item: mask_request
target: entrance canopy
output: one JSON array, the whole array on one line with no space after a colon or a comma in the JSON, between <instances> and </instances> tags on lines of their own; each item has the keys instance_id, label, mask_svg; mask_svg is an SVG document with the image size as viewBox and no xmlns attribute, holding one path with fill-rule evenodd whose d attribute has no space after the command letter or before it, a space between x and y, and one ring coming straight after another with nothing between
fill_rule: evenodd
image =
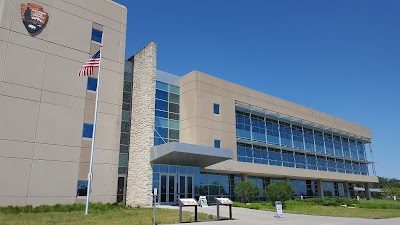
<instances>
[{"instance_id":1,"label":"entrance canopy","mask_svg":"<svg viewBox=\"0 0 400 225\"><path fill-rule=\"evenodd\" d=\"M204 168L205 167L233 158L233 151L231 150L202 146L183 143L175 142L165 144L156 146L151 148L151 162L155 164L165 164L174 165L191 166Z\"/></svg>"}]
</instances>

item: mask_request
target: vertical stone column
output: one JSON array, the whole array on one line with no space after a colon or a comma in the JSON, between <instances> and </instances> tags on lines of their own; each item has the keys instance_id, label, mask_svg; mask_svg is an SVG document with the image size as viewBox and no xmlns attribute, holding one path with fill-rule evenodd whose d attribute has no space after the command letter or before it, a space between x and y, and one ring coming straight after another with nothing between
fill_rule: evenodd
<instances>
[{"instance_id":1,"label":"vertical stone column","mask_svg":"<svg viewBox=\"0 0 400 225\"><path fill-rule=\"evenodd\" d=\"M150 162L150 149L153 145L154 133L155 99L156 71L156 44L152 42L134 55L130 60L133 61L133 80L132 103L131 130L129 157L127 185L126 204L129 206L149 206L151 193L152 181L152 170Z\"/></svg>"},{"instance_id":2,"label":"vertical stone column","mask_svg":"<svg viewBox=\"0 0 400 225\"><path fill-rule=\"evenodd\" d=\"M345 197L350 198L350 197L349 183L348 182L344 182L344 187Z\"/></svg>"},{"instance_id":3,"label":"vertical stone column","mask_svg":"<svg viewBox=\"0 0 400 225\"><path fill-rule=\"evenodd\" d=\"M242 174L240 175L241 177L241 181L248 181L248 175L246 174Z\"/></svg>"},{"instance_id":4,"label":"vertical stone column","mask_svg":"<svg viewBox=\"0 0 400 225\"><path fill-rule=\"evenodd\" d=\"M322 180L317 180L318 195L318 197L323 198L324 196L322 184Z\"/></svg>"},{"instance_id":5,"label":"vertical stone column","mask_svg":"<svg viewBox=\"0 0 400 225\"><path fill-rule=\"evenodd\" d=\"M369 183L364 183L365 193L366 198L367 200L371 200L371 194L370 190Z\"/></svg>"}]
</instances>

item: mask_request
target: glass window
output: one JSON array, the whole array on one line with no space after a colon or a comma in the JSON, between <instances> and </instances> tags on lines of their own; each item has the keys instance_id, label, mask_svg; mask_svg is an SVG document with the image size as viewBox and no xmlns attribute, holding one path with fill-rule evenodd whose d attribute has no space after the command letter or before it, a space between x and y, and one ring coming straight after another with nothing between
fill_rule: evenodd
<instances>
[{"instance_id":1,"label":"glass window","mask_svg":"<svg viewBox=\"0 0 400 225\"><path fill-rule=\"evenodd\" d=\"M156 92L156 98L159 99L163 100L168 101L168 92L160 90L157 89Z\"/></svg>"},{"instance_id":2,"label":"glass window","mask_svg":"<svg viewBox=\"0 0 400 225\"><path fill-rule=\"evenodd\" d=\"M125 92L132 92L132 83L130 82L124 81L124 85L123 90Z\"/></svg>"},{"instance_id":3,"label":"glass window","mask_svg":"<svg viewBox=\"0 0 400 225\"><path fill-rule=\"evenodd\" d=\"M98 90L97 89L97 78L89 77L88 76L87 86L87 90L94 91Z\"/></svg>"},{"instance_id":4,"label":"glass window","mask_svg":"<svg viewBox=\"0 0 400 225\"><path fill-rule=\"evenodd\" d=\"M169 127L170 129L174 129L179 130L179 121L169 120Z\"/></svg>"},{"instance_id":5,"label":"glass window","mask_svg":"<svg viewBox=\"0 0 400 225\"><path fill-rule=\"evenodd\" d=\"M270 119L266 119L266 128L267 138L267 142L272 144L279 145L279 128L278 121Z\"/></svg>"},{"instance_id":6,"label":"glass window","mask_svg":"<svg viewBox=\"0 0 400 225\"><path fill-rule=\"evenodd\" d=\"M292 127L293 137L293 141L294 147L300 149L304 149L303 138L303 134L302 127L296 126L293 125Z\"/></svg>"},{"instance_id":7,"label":"glass window","mask_svg":"<svg viewBox=\"0 0 400 225\"><path fill-rule=\"evenodd\" d=\"M220 105L215 103L214 104L214 114L219 115L220 113Z\"/></svg>"},{"instance_id":8,"label":"glass window","mask_svg":"<svg viewBox=\"0 0 400 225\"><path fill-rule=\"evenodd\" d=\"M87 180L78 180L77 187L77 196L87 196L88 182Z\"/></svg>"},{"instance_id":9,"label":"glass window","mask_svg":"<svg viewBox=\"0 0 400 225\"><path fill-rule=\"evenodd\" d=\"M132 93L128 92L124 92L123 95L123 102L126 103L131 103L132 99Z\"/></svg>"},{"instance_id":10,"label":"glass window","mask_svg":"<svg viewBox=\"0 0 400 225\"><path fill-rule=\"evenodd\" d=\"M265 125L264 118L256 115L252 115L251 117L251 121L252 127L251 125L252 133L252 139L255 141L264 142L264 143L266 142Z\"/></svg>"},{"instance_id":11,"label":"glass window","mask_svg":"<svg viewBox=\"0 0 400 225\"><path fill-rule=\"evenodd\" d=\"M128 165L129 157L128 159L128 154L119 154L119 166L123 167L127 167Z\"/></svg>"},{"instance_id":12,"label":"glass window","mask_svg":"<svg viewBox=\"0 0 400 225\"><path fill-rule=\"evenodd\" d=\"M339 156L343 156L342 149L342 145L341 140L339 136L335 136L334 134L333 139L334 137L334 143L335 155Z\"/></svg>"},{"instance_id":13,"label":"glass window","mask_svg":"<svg viewBox=\"0 0 400 225\"><path fill-rule=\"evenodd\" d=\"M306 166L306 158L304 153L297 153L296 151L295 156L295 160L296 168L304 168L305 170Z\"/></svg>"},{"instance_id":14,"label":"glass window","mask_svg":"<svg viewBox=\"0 0 400 225\"><path fill-rule=\"evenodd\" d=\"M356 159L358 159L358 151L356 142L354 140L350 140L350 146L351 154L351 158Z\"/></svg>"},{"instance_id":15,"label":"glass window","mask_svg":"<svg viewBox=\"0 0 400 225\"><path fill-rule=\"evenodd\" d=\"M156 99L155 108L160 110L167 111L168 111L168 103L165 101L160 100Z\"/></svg>"},{"instance_id":16,"label":"glass window","mask_svg":"<svg viewBox=\"0 0 400 225\"><path fill-rule=\"evenodd\" d=\"M292 147L292 133L290 124L282 122L279 122L280 128L279 126L281 141L281 145L285 146Z\"/></svg>"},{"instance_id":17,"label":"glass window","mask_svg":"<svg viewBox=\"0 0 400 225\"><path fill-rule=\"evenodd\" d=\"M168 91L168 84L158 81L156 81L156 88L161 90Z\"/></svg>"},{"instance_id":18,"label":"glass window","mask_svg":"<svg viewBox=\"0 0 400 225\"><path fill-rule=\"evenodd\" d=\"M157 117L155 117L155 126L166 127L167 129L168 125L168 120L166 119L161 118Z\"/></svg>"},{"instance_id":19,"label":"glass window","mask_svg":"<svg viewBox=\"0 0 400 225\"><path fill-rule=\"evenodd\" d=\"M335 155L335 152L333 143L333 139L331 134L326 134L325 132L324 137L325 143L326 153L331 155Z\"/></svg>"},{"instance_id":20,"label":"glass window","mask_svg":"<svg viewBox=\"0 0 400 225\"><path fill-rule=\"evenodd\" d=\"M314 130L305 128L303 129L304 131L304 136L305 146L306 150L313 151L314 151L314 142L313 131Z\"/></svg>"},{"instance_id":21,"label":"glass window","mask_svg":"<svg viewBox=\"0 0 400 225\"><path fill-rule=\"evenodd\" d=\"M365 151L365 147L363 143L361 142L357 142L358 156L360 161L361 160L366 160Z\"/></svg>"},{"instance_id":22,"label":"glass window","mask_svg":"<svg viewBox=\"0 0 400 225\"><path fill-rule=\"evenodd\" d=\"M129 121L130 123L131 119L131 113L128 111L122 111L122 121Z\"/></svg>"},{"instance_id":23,"label":"glass window","mask_svg":"<svg viewBox=\"0 0 400 225\"><path fill-rule=\"evenodd\" d=\"M169 113L169 119L175 120L179 120L179 114L171 113Z\"/></svg>"},{"instance_id":24,"label":"glass window","mask_svg":"<svg viewBox=\"0 0 400 225\"><path fill-rule=\"evenodd\" d=\"M128 153L129 151L129 146L125 145L120 145L120 153Z\"/></svg>"},{"instance_id":25,"label":"glass window","mask_svg":"<svg viewBox=\"0 0 400 225\"><path fill-rule=\"evenodd\" d=\"M317 159L317 166L318 170L326 171L327 169L327 162L326 158L322 156L318 156Z\"/></svg>"},{"instance_id":26,"label":"glass window","mask_svg":"<svg viewBox=\"0 0 400 225\"><path fill-rule=\"evenodd\" d=\"M179 113L179 105L178 104L170 103L169 104L169 111L175 113Z\"/></svg>"},{"instance_id":27,"label":"glass window","mask_svg":"<svg viewBox=\"0 0 400 225\"><path fill-rule=\"evenodd\" d=\"M180 93L180 88L176 86L170 85L170 92L174 93L179 95Z\"/></svg>"},{"instance_id":28,"label":"glass window","mask_svg":"<svg viewBox=\"0 0 400 225\"><path fill-rule=\"evenodd\" d=\"M283 150L282 152L282 156L283 166L290 167L294 167L294 159L293 152Z\"/></svg>"},{"instance_id":29,"label":"glass window","mask_svg":"<svg viewBox=\"0 0 400 225\"><path fill-rule=\"evenodd\" d=\"M133 75L130 73L124 72L124 81L127 81L132 82L133 78Z\"/></svg>"},{"instance_id":30,"label":"glass window","mask_svg":"<svg viewBox=\"0 0 400 225\"><path fill-rule=\"evenodd\" d=\"M172 139L179 140L179 130L174 130L170 129L169 132L169 138Z\"/></svg>"},{"instance_id":31,"label":"glass window","mask_svg":"<svg viewBox=\"0 0 400 225\"><path fill-rule=\"evenodd\" d=\"M122 110L127 111L131 111L131 105L128 103L123 103Z\"/></svg>"},{"instance_id":32,"label":"glass window","mask_svg":"<svg viewBox=\"0 0 400 225\"><path fill-rule=\"evenodd\" d=\"M314 131L315 145L316 151L321 153L325 153L324 138L323 133L318 131Z\"/></svg>"},{"instance_id":33,"label":"glass window","mask_svg":"<svg viewBox=\"0 0 400 225\"><path fill-rule=\"evenodd\" d=\"M157 117L168 118L168 112L157 110L155 112L155 116Z\"/></svg>"},{"instance_id":34,"label":"glass window","mask_svg":"<svg viewBox=\"0 0 400 225\"><path fill-rule=\"evenodd\" d=\"M93 124L85 124L87 123L83 124L83 135L81 135L85 138L92 138L93 132Z\"/></svg>"},{"instance_id":35,"label":"glass window","mask_svg":"<svg viewBox=\"0 0 400 225\"><path fill-rule=\"evenodd\" d=\"M129 145L130 143L130 133L121 133L120 142L120 144L125 145Z\"/></svg>"},{"instance_id":36,"label":"glass window","mask_svg":"<svg viewBox=\"0 0 400 225\"><path fill-rule=\"evenodd\" d=\"M179 105L180 101L180 96L176 94L170 93L169 94L169 98L170 102L178 103Z\"/></svg>"},{"instance_id":37,"label":"glass window","mask_svg":"<svg viewBox=\"0 0 400 225\"><path fill-rule=\"evenodd\" d=\"M130 133L130 120L129 122L125 121L122 121L121 126L121 132L128 133Z\"/></svg>"},{"instance_id":38,"label":"glass window","mask_svg":"<svg viewBox=\"0 0 400 225\"><path fill-rule=\"evenodd\" d=\"M154 136L160 138L168 138L168 130L167 128L159 127L155 127L155 129Z\"/></svg>"},{"instance_id":39,"label":"glass window","mask_svg":"<svg viewBox=\"0 0 400 225\"><path fill-rule=\"evenodd\" d=\"M102 42L102 38L103 32L99 30L92 28L92 36L91 40L96 42L100 43Z\"/></svg>"},{"instance_id":40,"label":"glass window","mask_svg":"<svg viewBox=\"0 0 400 225\"><path fill-rule=\"evenodd\" d=\"M216 148L220 148L221 146L221 141L219 140L214 140L214 147Z\"/></svg>"},{"instance_id":41,"label":"glass window","mask_svg":"<svg viewBox=\"0 0 400 225\"><path fill-rule=\"evenodd\" d=\"M348 139L344 138L342 138L343 152L343 156L347 158L350 158L350 148Z\"/></svg>"},{"instance_id":42,"label":"glass window","mask_svg":"<svg viewBox=\"0 0 400 225\"><path fill-rule=\"evenodd\" d=\"M317 170L317 163L316 156L314 155L307 155L307 169Z\"/></svg>"}]
</instances>

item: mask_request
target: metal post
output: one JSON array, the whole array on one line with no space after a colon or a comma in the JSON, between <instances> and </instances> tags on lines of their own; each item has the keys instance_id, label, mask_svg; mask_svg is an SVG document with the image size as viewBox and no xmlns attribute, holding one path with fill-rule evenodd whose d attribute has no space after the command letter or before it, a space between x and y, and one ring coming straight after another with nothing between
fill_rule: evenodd
<instances>
[{"instance_id":1,"label":"metal post","mask_svg":"<svg viewBox=\"0 0 400 225\"><path fill-rule=\"evenodd\" d=\"M230 203L229 208L229 219L232 220L232 206Z\"/></svg>"},{"instance_id":2,"label":"metal post","mask_svg":"<svg viewBox=\"0 0 400 225\"><path fill-rule=\"evenodd\" d=\"M156 196L157 195L153 194L153 225L156 225Z\"/></svg>"},{"instance_id":3,"label":"metal post","mask_svg":"<svg viewBox=\"0 0 400 225\"><path fill-rule=\"evenodd\" d=\"M198 213L197 204L195 207L195 222L198 222Z\"/></svg>"},{"instance_id":4,"label":"metal post","mask_svg":"<svg viewBox=\"0 0 400 225\"><path fill-rule=\"evenodd\" d=\"M100 85L101 67L102 55L103 35L102 37L100 49L100 57L98 74L97 83L96 98L95 105L95 109L94 120L92 138L91 149L90 160L88 176L88 185L86 203L85 211L85 215L88 215L89 206L89 202L91 190L91 181L93 178L93 159L95 143L96 131L97 117L98 109L98 105L99 89Z\"/></svg>"},{"instance_id":5,"label":"metal post","mask_svg":"<svg viewBox=\"0 0 400 225\"><path fill-rule=\"evenodd\" d=\"M180 201L179 202L179 223L182 223L182 205Z\"/></svg>"},{"instance_id":6,"label":"metal post","mask_svg":"<svg viewBox=\"0 0 400 225\"><path fill-rule=\"evenodd\" d=\"M220 205L218 201L217 202L217 219L219 222L220 218L220 209L219 205Z\"/></svg>"}]
</instances>

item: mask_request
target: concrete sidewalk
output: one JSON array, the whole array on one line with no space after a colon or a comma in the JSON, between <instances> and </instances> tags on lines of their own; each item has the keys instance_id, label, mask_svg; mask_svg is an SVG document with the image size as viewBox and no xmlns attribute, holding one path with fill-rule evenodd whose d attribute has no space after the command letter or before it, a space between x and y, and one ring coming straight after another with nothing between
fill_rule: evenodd
<instances>
[{"instance_id":1,"label":"concrete sidewalk","mask_svg":"<svg viewBox=\"0 0 400 225\"><path fill-rule=\"evenodd\" d=\"M267 225L273 225L277 224L288 225L400 225L400 218L390 219L367 219L351 218L333 217L317 216L293 214L284 214L284 218L275 218L275 213L273 212L264 211L233 207L232 212L234 220L228 221L230 220L220 221L204 222L198 223L201 225L216 225L220 224L245 225L256 225L260 224ZM216 206L209 206L211 207L198 208L198 212L215 215L216 217ZM225 206L221 206L221 216L225 217L229 217L229 209ZM179 210L179 208L175 206L159 206L156 208L166 208ZM194 212L194 207L183 208L185 211Z\"/></svg>"}]
</instances>

